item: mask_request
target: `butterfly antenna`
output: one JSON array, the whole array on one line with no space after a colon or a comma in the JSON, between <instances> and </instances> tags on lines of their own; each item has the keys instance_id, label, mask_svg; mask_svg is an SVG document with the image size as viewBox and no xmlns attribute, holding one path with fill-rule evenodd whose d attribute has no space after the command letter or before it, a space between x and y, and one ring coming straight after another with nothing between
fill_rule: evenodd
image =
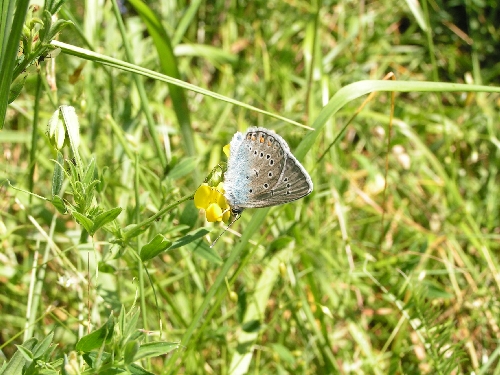
<instances>
[{"instance_id":1,"label":"butterfly antenna","mask_svg":"<svg viewBox=\"0 0 500 375\"><path fill-rule=\"evenodd\" d=\"M223 231L212 243L210 246L210 248L214 248L213 247L219 239L234 223L235 222L239 219L241 215L240 214L236 214L234 218Z\"/></svg>"}]
</instances>

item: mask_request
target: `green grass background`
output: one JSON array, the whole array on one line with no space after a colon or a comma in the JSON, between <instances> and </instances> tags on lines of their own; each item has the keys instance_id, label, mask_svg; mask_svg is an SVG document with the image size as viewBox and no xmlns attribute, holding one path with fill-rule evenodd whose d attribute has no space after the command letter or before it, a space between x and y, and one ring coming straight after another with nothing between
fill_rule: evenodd
<instances>
[{"instance_id":1,"label":"green grass background","mask_svg":"<svg viewBox=\"0 0 500 375\"><path fill-rule=\"evenodd\" d=\"M36 373L116 373L257 374L499 373L500 275L498 256L500 248L499 169L500 164L499 89L500 6L494 1L475 2L323 1L129 1L122 3L89 1L85 3L67 2L56 12L59 19L72 20L53 43L62 50L27 68L26 84L19 97L9 105L0 137L0 361L4 366L22 350L16 346L31 338L52 343L50 352L33 358L25 352L22 361ZM235 133L251 126L271 128L283 136L313 178L314 192L305 199L272 209L247 210L211 250L208 245L224 228L207 222L188 199L218 163L226 161L221 149ZM80 125L77 168L63 164L67 174L59 195L73 203L75 183L88 177L100 181L90 191L89 205L78 213L90 218L120 206L121 214L89 237L78 214L60 214L51 203L57 155L45 132L49 119L60 104L73 106ZM140 250L158 234L175 245L145 262ZM65 159L75 157L74 143L60 150ZM368 92L379 91L354 118ZM389 71L395 74L395 81L379 82ZM203 238L187 243L192 236L205 234L200 228L210 230ZM90 332L96 344L81 339Z\"/></svg>"}]
</instances>

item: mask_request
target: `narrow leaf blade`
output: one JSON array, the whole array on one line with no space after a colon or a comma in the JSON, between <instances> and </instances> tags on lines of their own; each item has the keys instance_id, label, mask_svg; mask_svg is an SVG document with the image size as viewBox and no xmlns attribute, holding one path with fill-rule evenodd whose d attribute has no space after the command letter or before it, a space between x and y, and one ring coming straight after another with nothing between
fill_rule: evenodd
<instances>
[{"instance_id":1,"label":"narrow leaf blade","mask_svg":"<svg viewBox=\"0 0 500 375\"><path fill-rule=\"evenodd\" d=\"M196 240L201 238L211 231L204 228L199 228L195 230L188 233L188 234L181 238L175 241L172 245L168 250L172 250L188 244Z\"/></svg>"}]
</instances>

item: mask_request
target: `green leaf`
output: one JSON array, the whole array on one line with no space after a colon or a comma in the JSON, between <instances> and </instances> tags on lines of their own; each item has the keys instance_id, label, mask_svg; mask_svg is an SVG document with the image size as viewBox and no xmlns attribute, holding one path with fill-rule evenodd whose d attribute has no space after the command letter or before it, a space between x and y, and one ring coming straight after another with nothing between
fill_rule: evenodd
<instances>
[{"instance_id":1,"label":"green leaf","mask_svg":"<svg viewBox=\"0 0 500 375\"><path fill-rule=\"evenodd\" d=\"M130 364L127 368L130 372L133 375L155 375L136 364Z\"/></svg>"},{"instance_id":2,"label":"green leaf","mask_svg":"<svg viewBox=\"0 0 500 375\"><path fill-rule=\"evenodd\" d=\"M125 314L121 323L121 331L124 339L127 340L136 332L136 328L138 320L140 316L140 311L138 308L130 311L129 313ZM122 306L122 311L124 312L125 310Z\"/></svg>"},{"instance_id":3,"label":"green leaf","mask_svg":"<svg viewBox=\"0 0 500 375\"><path fill-rule=\"evenodd\" d=\"M64 158L61 152L58 149L57 154L57 161L54 165L54 171L52 181L52 195L53 197L59 194L60 191L63 183L64 177L63 164L64 166Z\"/></svg>"},{"instance_id":4,"label":"green leaf","mask_svg":"<svg viewBox=\"0 0 500 375\"><path fill-rule=\"evenodd\" d=\"M13 73L16 61L15 57L18 52L19 44L30 0L19 0L15 2L11 1L2 1L2 10L0 16L0 35L2 36L0 52L0 70L2 77L0 80L0 131L4 126L10 88L12 82L14 78Z\"/></svg>"},{"instance_id":5,"label":"green leaf","mask_svg":"<svg viewBox=\"0 0 500 375\"><path fill-rule=\"evenodd\" d=\"M176 165L172 168L172 170L168 173L168 177L174 180L176 180L190 174L196 169L198 162L196 157L187 157L182 160Z\"/></svg>"},{"instance_id":6,"label":"green leaf","mask_svg":"<svg viewBox=\"0 0 500 375\"><path fill-rule=\"evenodd\" d=\"M93 200L95 196L95 188L99 181L95 180L89 184L86 188L85 193L85 208L87 208L91 207Z\"/></svg>"},{"instance_id":7,"label":"green leaf","mask_svg":"<svg viewBox=\"0 0 500 375\"><path fill-rule=\"evenodd\" d=\"M20 351L16 351L12 357L8 362L6 366L3 367L3 371L0 374L3 375L23 375L23 368L27 362L24 355ZM24 349L30 350L37 344L37 339L31 338L23 343L22 345Z\"/></svg>"},{"instance_id":8,"label":"green leaf","mask_svg":"<svg viewBox=\"0 0 500 375\"><path fill-rule=\"evenodd\" d=\"M42 19L43 25L40 30L39 33L39 38L43 45L44 44L50 44L49 31L52 25L52 15L46 10L44 10L42 15Z\"/></svg>"},{"instance_id":9,"label":"green leaf","mask_svg":"<svg viewBox=\"0 0 500 375\"><path fill-rule=\"evenodd\" d=\"M50 201L58 211L59 212L62 214L66 214L67 213L67 209L65 204L62 198L57 195L55 195L51 201L50 199Z\"/></svg>"},{"instance_id":10,"label":"green leaf","mask_svg":"<svg viewBox=\"0 0 500 375\"><path fill-rule=\"evenodd\" d=\"M214 248L210 248L209 245L202 240L200 240L197 242L190 243L188 247L193 251L193 253L203 258L212 263L217 264L221 264L223 263L222 259L219 255Z\"/></svg>"},{"instance_id":11,"label":"green leaf","mask_svg":"<svg viewBox=\"0 0 500 375\"><path fill-rule=\"evenodd\" d=\"M425 290L427 299L428 298L441 300L439 299L452 299L454 296L454 294L448 292L444 289L433 283L424 283L422 284L426 286Z\"/></svg>"},{"instance_id":12,"label":"green leaf","mask_svg":"<svg viewBox=\"0 0 500 375\"><path fill-rule=\"evenodd\" d=\"M72 181L76 182L79 181L79 175L76 165L76 160L69 160L67 164L70 171Z\"/></svg>"},{"instance_id":13,"label":"green leaf","mask_svg":"<svg viewBox=\"0 0 500 375\"><path fill-rule=\"evenodd\" d=\"M116 207L97 215L94 219L94 224L92 230L94 232L88 232L92 235L99 229L108 223L112 221L122 212L122 208L120 207Z\"/></svg>"},{"instance_id":14,"label":"green leaf","mask_svg":"<svg viewBox=\"0 0 500 375\"><path fill-rule=\"evenodd\" d=\"M98 263L98 268L99 272L110 274L112 274L116 272L116 268L114 267L113 266L101 261L101 262Z\"/></svg>"},{"instance_id":15,"label":"green leaf","mask_svg":"<svg viewBox=\"0 0 500 375\"><path fill-rule=\"evenodd\" d=\"M38 345L37 344L33 350L33 358L35 359L39 358L46 353L50 346L51 345L54 334L52 331L49 335L47 335Z\"/></svg>"},{"instance_id":16,"label":"green leaf","mask_svg":"<svg viewBox=\"0 0 500 375\"><path fill-rule=\"evenodd\" d=\"M237 312L237 318L239 323L242 323L244 319L244 316L247 310L247 294L246 289L244 286L238 291Z\"/></svg>"},{"instance_id":17,"label":"green leaf","mask_svg":"<svg viewBox=\"0 0 500 375\"><path fill-rule=\"evenodd\" d=\"M73 22L68 20L59 19L54 23L49 32L48 35L49 43L53 39L55 38L56 34L60 32L63 28L69 25L73 25Z\"/></svg>"},{"instance_id":18,"label":"green leaf","mask_svg":"<svg viewBox=\"0 0 500 375\"><path fill-rule=\"evenodd\" d=\"M46 9L52 14L53 14L57 13L62 6L67 0L53 0L51 1L46 1L45 4ZM54 25L53 28L55 27Z\"/></svg>"},{"instance_id":19,"label":"green leaf","mask_svg":"<svg viewBox=\"0 0 500 375\"><path fill-rule=\"evenodd\" d=\"M273 348L274 352L276 352L280 358L282 360L287 363L287 364L292 365L296 362L296 358L295 358L290 350L283 345L282 344L274 343L276 344L271 344L272 349Z\"/></svg>"},{"instance_id":20,"label":"green leaf","mask_svg":"<svg viewBox=\"0 0 500 375\"><path fill-rule=\"evenodd\" d=\"M273 253L286 247L294 240L294 238L289 236L282 236L271 242L269 246L269 253Z\"/></svg>"},{"instance_id":21,"label":"green leaf","mask_svg":"<svg viewBox=\"0 0 500 375\"><path fill-rule=\"evenodd\" d=\"M87 217L76 211L72 211L74 212L71 212L72 216L76 219L79 224L82 225L89 234L93 235L92 230L92 229L94 225L93 221Z\"/></svg>"},{"instance_id":22,"label":"green leaf","mask_svg":"<svg viewBox=\"0 0 500 375\"><path fill-rule=\"evenodd\" d=\"M85 174L82 181L84 185L90 185L93 180L94 180L95 162L95 158L91 158L91 159L85 171Z\"/></svg>"},{"instance_id":23,"label":"green leaf","mask_svg":"<svg viewBox=\"0 0 500 375\"><path fill-rule=\"evenodd\" d=\"M93 351L94 352L84 353L82 356L85 362L89 367L95 369L98 365L98 360L100 357L101 363L102 361L107 362L111 357L110 353L104 352L100 353Z\"/></svg>"},{"instance_id":24,"label":"green leaf","mask_svg":"<svg viewBox=\"0 0 500 375\"><path fill-rule=\"evenodd\" d=\"M33 359L33 354L31 350L25 347L22 346L24 345L16 345L19 351L26 361L27 362L32 362L34 358Z\"/></svg>"},{"instance_id":25,"label":"green leaf","mask_svg":"<svg viewBox=\"0 0 500 375\"><path fill-rule=\"evenodd\" d=\"M126 316L125 307L122 305L118 316L117 323L119 331L122 332L123 339L126 341L127 337L128 336L124 333L127 321L126 320Z\"/></svg>"},{"instance_id":26,"label":"green leaf","mask_svg":"<svg viewBox=\"0 0 500 375\"><path fill-rule=\"evenodd\" d=\"M179 224L184 225L185 225L190 229L191 229L196 225L198 216L199 214L199 210L195 207L194 203L190 203L185 205L183 210L179 218Z\"/></svg>"},{"instance_id":27,"label":"green leaf","mask_svg":"<svg viewBox=\"0 0 500 375\"><path fill-rule=\"evenodd\" d=\"M81 171L81 160L78 149L81 141L79 129L80 129L79 124L78 117L74 107L66 105L61 105L59 108L66 127L66 130L69 138L71 149L76 160L76 166L79 171Z\"/></svg>"},{"instance_id":28,"label":"green leaf","mask_svg":"<svg viewBox=\"0 0 500 375\"><path fill-rule=\"evenodd\" d=\"M245 322L245 323L242 324L242 330L246 332L258 332L262 327L260 320L256 319Z\"/></svg>"},{"instance_id":29,"label":"green leaf","mask_svg":"<svg viewBox=\"0 0 500 375\"><path fill-rule=\"evenodd\" d=\"M129 342L125 345L124 352L123 356L125 364L130 364L134 362L135 355L138 353L140 346L138 341L134 340Z\"/></svg>"},{"instance_id":30,"label":"green leaf","mask_svg":"<svg viewBox=\"0 0 500 375\"><path fill-rule=\"evenodd\" d=\"M114 329L114 319L112 314L107 322L100 328L81 338L76 345L76 350L83 352L89 352L93 350L97 349L101 347L113 337Z\"/></svg>"},{"instance_id":31,"label":"green leaf","mask_svg":"<svg viewBox=\"0 0 500 375\"><path fill-rule=\"evenodd\" d=\"M195 230L190 232L186 235L175 241L172 245L168 250L172 250L188 244L204 236L208 233L211 232L205 228L199 228Z\"/></svg>"},{"instance_id":32,"label":"green leaf","mask_svg":"<svg viewBox=\"0 0 500 375\"><path fill-rule=\"evenodd\" d=\"M125 238L128 240L132 239L145 232L149 227L149 225L145 225L141 227L140 227L136 224L130 224L125 227L123 233L125 234Z\"/></svg>"},{"instance_id":33,"label":"green leaf","mask_svg":"<svg viewBox=\"0 0 500 375\"><path fill-rule=\"evenodd\" d=\"M52 115L48 121L47 125L46 134L48 138L50 143L56 150L60 150L64 145L66 141L66 131L64 125L64 123L60 117L60 110L55 110Z\"/></svg>"},{"instance_id":34,"label":"green leaf","mask_svg":"<svg viewBox=\"0 0 500 375\"><path fill-rule=\"evenodd\" d=\"M153 343L148 343L141 346L135 356L136 361L140 359L154 357L165 354L171 351L179 348L179 344L172 342L151 342Z\"/></svg>"},{"instance_id":35,"label":"green leaf","mask_svg":"<svg viewBox=\"0 0 500 375\"><path fill-rule=\"evenodd\" d=\"M71 374L67 371L66 366L69 365L69 361L68 357L66 353L64 353L63 362L61 368L61 375L69 375Z\"/></svg>"},{"instance_id":36,"label":"green leaf","mask_svg":"<svg viewBox=\"0 0 500 375\"><path fill-rule=\"evenodd\" d=\"M158 14L149 7L146 2L138 0L128 0L137 12L145 24L157 50L162 72L171 77L182 79L178 66L179 65L173 51L169 35L166 31ZM180 87L172 84L168 84L169 93L172 100L172 104L181 129L182 137L187 154L191 156L196 155L196 149L194 141L193 129L190 118L190 110L188 107L184 90Z\"/></svg>"},{"instance_id":37,"label":"green leaf","mask_svg":"<svg viewBox=\"0 0 500 375\"><path fill-rule=\"evenodd\" d=\"M13 102L20 94L23 88L26 81L26 79L28 75L26 74L22 74L17 77L14 80L11 84L10 87L8 101L9 104Z\"/></svg>"},{"instance_id":38,"label":"green leaf","mask_svg":"<svg viewBox=\"0 0 500 375\"><path fill-rule=\"evenodd\" d=\"M172 243L165 238L162 234L157 234L150 242L142 247L140 251L140 259L144 262L153 258L167 249Z\"/></svg>"},{"instance_id":39,"label":"green leaf","mask_svg":"<svg viewBox=\"0 0 500 375\"><path fill-rule=\"evenodd\" d=\"M233 65L238 62L238 55L224 50L218 47L202 44L179 44L174 47L175 55L179 57L184 56L189 56L202 57L207 59L215 65L225 64L229 64Z\"/></svg>"}]
</instances>

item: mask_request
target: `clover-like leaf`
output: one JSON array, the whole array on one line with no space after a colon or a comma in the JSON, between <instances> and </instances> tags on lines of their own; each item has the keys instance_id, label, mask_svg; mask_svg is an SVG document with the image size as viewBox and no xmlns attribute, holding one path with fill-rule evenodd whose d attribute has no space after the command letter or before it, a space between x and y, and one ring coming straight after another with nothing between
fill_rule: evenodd
<instances>
[{"instance_id":1,"label":"clover-like leaf","mask_svg":"<svg viewBox=\"0 0 500 375\"><path fill-rule=\"evenodd\" d=\"M140 251L140 259L144 262L153 258L171 246L172 242L168 241L163 235L157 234L150 242L142 247Z\"/></svg>"},{"instance_id":2,"label":"clover-like leaf","mask_svg":"<svg viewBox=\"0 0 500 375\"><path fill-rule=\"evenodd\" d=\"M93 235L92 230L94 226L94 225L93 221L84 215L76 211L74 211L70 214L76 219L79 224L83 226L86 231L90 234Z\"/></svg>"},{"instance_id":3,"label":"clover-like leaf","mask_svg":"<svg viewBox=\"0 0 500 375\"><path fill-rule=\"evenodd\" d=\"M94 225L93 226L91 235L92 235L99 229L108 223L114 220L122 212L122 208L120 207L115 207L96 216L93 221L94 221Z\"/></svg>"},{"instance_id":4,"label":"clover-like leaf","mask_svg":"<svg viewBox=\"0 0 500 375\"><path fill-rule=\"evenodd\" d=\"M96 349L100 348L104 343L109 341L113 336L114 330L114 319L112 314L106 323L103 326L87 335L82 337L75 346L76 350L83 352L89 352Z\"/></svg>"}]
</instances>

